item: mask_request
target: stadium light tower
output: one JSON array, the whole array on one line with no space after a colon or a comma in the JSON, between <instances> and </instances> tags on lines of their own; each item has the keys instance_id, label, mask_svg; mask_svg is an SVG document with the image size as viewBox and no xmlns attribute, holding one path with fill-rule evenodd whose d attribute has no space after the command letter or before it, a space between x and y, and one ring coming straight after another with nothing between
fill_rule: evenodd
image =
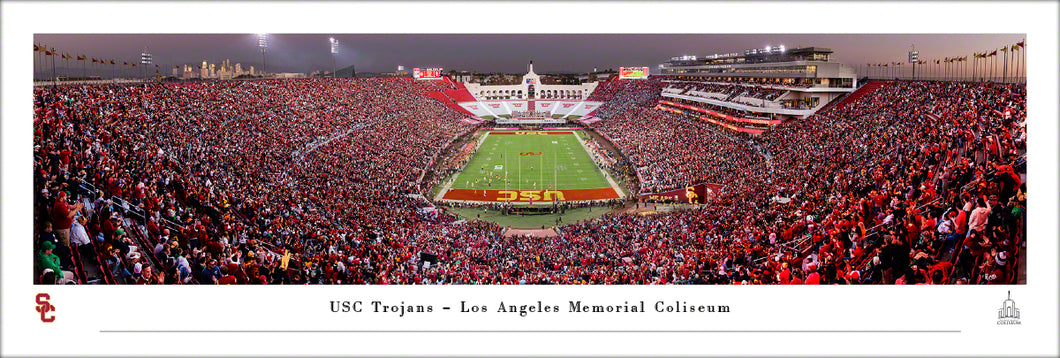
<instances>
[{"instance_id":1,"label":"stadium light tower","mask_svg":"<svg viewBox=\"0 0 1060 358\"><path fill-rule=\"evenodd\" d=\"M141 54L141 64L143 67L143 72L145 77L147 77L146 72L147 74L147 68L151 63L152 65L152 54L148 52L146 46Z\"/></svg>"},{"instance_id":2,"label":"stadium light tower","mask_svg":"<svg viewBox=\"0 0 1060 358\"><path fill-rule=\"evenodd\" d=\"M336 58L335 58L338 53L338 41L334 37L329 38L330 44L330 53L332 54L333 70L332 75L333 73L333 78L337 78L336 65Z\"/></svg>"},{"instance_id":3,"label":"stadium light tower","mask_svg":"<svg viewBox=\"0 0 1060 358\"><path fill-rule=\"evenodd\" d=\"M266 64L265 59L266 49L268 45L268 34L263 33L259 34L258 33L259 47L262 53L262 69L261 73L263 78L266 71Z\"/></svg>"}]
</instances>

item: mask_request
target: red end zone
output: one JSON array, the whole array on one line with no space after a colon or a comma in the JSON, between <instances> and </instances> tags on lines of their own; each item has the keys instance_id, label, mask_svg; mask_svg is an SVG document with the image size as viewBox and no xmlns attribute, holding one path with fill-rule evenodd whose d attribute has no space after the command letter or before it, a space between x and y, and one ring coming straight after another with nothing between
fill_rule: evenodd
<instances>
[{"instance_id":1,"label":"red end zone","mask_svg":"<svg viewBox=\"0 0 1060 358\"><path fill-rule=\"evenodd\" d=\"M555 190L489 190L467 189L449 189L441 199L446 200L477 201L492 202L534 202L551 202L555 200L570 201L581 201L615 199L620 197L613 188L597 188L595 189L576 189L553 191Z\"/></svg>"}]
</instances>

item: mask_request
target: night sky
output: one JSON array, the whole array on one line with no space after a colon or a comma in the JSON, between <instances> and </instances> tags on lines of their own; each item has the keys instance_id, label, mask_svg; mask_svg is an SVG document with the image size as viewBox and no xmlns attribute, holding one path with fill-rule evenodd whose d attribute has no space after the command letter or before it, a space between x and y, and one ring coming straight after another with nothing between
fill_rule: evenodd
<instances>
[{"instance_id":1,"label":"night sky","mask_svg":"<svg viewBox=\"0 0 1060 358\"><path fill-rule=\"evenodd\" d=\"M563 72L587 73L595 67L602 69L624 66L655 66L673 56L739 52L747 49L781 45L791 48L813 46L830 48L834 51L833 60L853 65L882 62L905 61L906 52L915 44L923 60L966 55L1015 43L1026 38L1025 34L938 34L922 35L900 34L865 35L857 34L471 34L270 34L266 59L268 72L306 72L333 68L328 39L333 36L340 41L340 52L335 58L338 68L355 65L358 72L392 72L401 64L407 68L428 67L485 72L523 73L528 60L534 59L536 73ZM226 59L259 69L262 59L255 34L37 34L33 41L71 54L139 63L139 54L146 45L166 74L174 65L218 63Z\"/></svg>"}]
</instances>

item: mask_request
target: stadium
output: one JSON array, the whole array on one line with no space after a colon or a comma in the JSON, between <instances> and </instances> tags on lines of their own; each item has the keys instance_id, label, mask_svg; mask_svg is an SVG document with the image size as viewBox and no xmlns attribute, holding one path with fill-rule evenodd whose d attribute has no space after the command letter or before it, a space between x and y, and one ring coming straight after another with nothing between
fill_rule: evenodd
<instances>
[{"instance_id":1,"label":"stadium","mask_svg":"<svg viewBox=\"0 0 1060 358\"><path fill-rule=\"evenodd\" d=\"M944 59L946 64L970 66L955 76L939 76L943 64L909 58L925 77L882 74L832 60L833 49L818 47L763 47L735 53L664 58L656 67L633 66L591 73L575 82L535 73L533 61L506 83L490 83L426 67L384 76L336 76L244 75L239 65L205 66L135 79L59 76L42 60L68 54L35 44L41 78L33 87L34 283L115 284L1024 284L1026 279L1026 86L1015 62L1024 49L1023 41L997 50ZM115 62L77 55L77 61L101 63L103 76ZM999 58L1007 55L1008 74L994 74ZM140 63L152 65L146 48Z\"/></svg>"}]
</instances>

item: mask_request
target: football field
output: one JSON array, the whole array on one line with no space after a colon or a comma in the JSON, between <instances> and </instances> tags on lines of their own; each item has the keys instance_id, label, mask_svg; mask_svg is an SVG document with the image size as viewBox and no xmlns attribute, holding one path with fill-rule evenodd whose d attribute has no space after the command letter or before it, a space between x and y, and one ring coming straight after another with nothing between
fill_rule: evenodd
<instances>
[{"instance_id":1,"label":"football field","mask_svg":"<svg viewBox=\"0 0 1060 358\"><path fill-rule=\"evenodd\" d=\"M569 131L490 131L485 134L478 149L464 169L454 178L441 197L445 200L527 203L532 202L550 202L554 200L594 200L618 198L619 194L590 157L577 136L585 134Z\"/></svg>"}]
</instances>

